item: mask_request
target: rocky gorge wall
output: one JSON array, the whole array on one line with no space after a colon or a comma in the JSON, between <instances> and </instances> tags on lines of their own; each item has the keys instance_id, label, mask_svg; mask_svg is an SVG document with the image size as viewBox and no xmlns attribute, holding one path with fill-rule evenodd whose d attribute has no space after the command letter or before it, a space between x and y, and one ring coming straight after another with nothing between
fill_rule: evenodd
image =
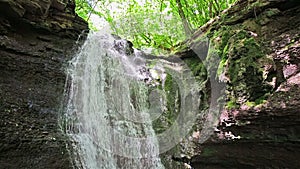
<instances>
[{"instance_id":1,"label":"rocky gorge wall","mask_svg":"<svg viewBox=\"0 0 300 169\"><path fill-rule=\"evenodd\" d=\"M181 147L181 158L173 155L173 160L189 164L195 169L212 168L299 168L300 146L299 96L300 92L300 69L299 64L300 48L299 44L300 22L299 18L300 2L293 0L283 0L271 1L267 0L253 1L240 0L232 7L224 12L217 18L202 27L187 41L182 45L177 54L189 65L194 74L206 87L204 94L208 106L211 98L212 88L209 77L220 80L227 85L224 96L218 99L225 102L224 108L218 116L218 125L214 127L214 132L210 138L203 143L198 142L201 135L201 126L197 127L189 136L193 141L189 143L194 149L186 151ZM203 38L209 38L210 43L208 51L202 52L197 49L203 49ZM213 56L218 56L219 61L215 62ZM212 74L210 70L216 70Z\"/></svg>"},{"instance_id":2,"label":"rocky gorge wall","mask_svg":"<svg viewBox=\"0 0 300 169\"><path fill-rule=\"evenodd\" d=\"M206 141L200 144L201 132L201 122L195 125L187 139L161 156L166 168L179 169L185 168L189 165L196 169L201 168L299 168L300 132L299 109L300 102L299 91L300 77L299 53L300 3L296 0L255 0L251 1L241 0L231 8L223 13L216 19L200 28L189 40L182 44L176 55L187 64L202 87L202 103L200 112L208 108L211 97L211 87L209 75L226 83L225 108L218 117L218 124L215 128L212 136ZM45 1L34 0L29 2L24 0L0 0L0 141L0 169L31 168L72 168L72 163L66 147L68 140L62 133L58 125L59 110L64 94L65 76L64 67L76 48L75 43L82 31L88 29L87 24L74 13L74 1L43 0ZM166 115L154 122L156 132L163 132L168 126L167 122L175 120L178 98L176 101L178 86L171 76L168 75L164 90L168 91ZM221 61L212 65L216 71L213 75L204 64L212 60L211 55L217 55ZM209 51L197 51L203 47L201 41L208 36L210 43Z\"/></svg>"},{"instance_id":3,"label":"rocky gorge wall","mask_svg":"<svg viewBox=\"0 0 300 169\"><path fill-rule=\"evenodd\" d=\"M87 23L77 16L74 11L75 5L74 1L69 1L47 0L42 1L36 0L27 1L23 0L0 0L0 111L0 168L7 169L26 168L30 169L41 168L72 168L71 160L66 148L66 138L62 133L58 125L58 119L60 106L63 98L64 86L66 77L64 68L67 62L76 49L76 42L83 30L88 30Z\"/></svg>"}]
</instances>

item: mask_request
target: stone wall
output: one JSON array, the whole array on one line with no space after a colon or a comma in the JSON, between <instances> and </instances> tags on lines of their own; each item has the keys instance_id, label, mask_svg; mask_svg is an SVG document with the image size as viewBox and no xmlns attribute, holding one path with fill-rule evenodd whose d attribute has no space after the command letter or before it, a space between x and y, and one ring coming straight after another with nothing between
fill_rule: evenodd
<instances>
[{"instance_id":1,"label":"stone wall","mask_svg":"<svg viewBox=\"0 0 300 169\"><path fill-rule=\"evenodd\" d=\"M0 0L0 99L0 168L7 169L26 168L30 169L41 168L50 168L55 169L72 168L70 157L66 148L67 142L67 138L60 130L58 121L63 95L66 76L64 68L76 49L76 42L83 30L88 30L87 23L75 14L74 10L75 6L73 1L63 2L55 0L33 0L29 1L21 0Z\"/></svg>"}]
</instances>

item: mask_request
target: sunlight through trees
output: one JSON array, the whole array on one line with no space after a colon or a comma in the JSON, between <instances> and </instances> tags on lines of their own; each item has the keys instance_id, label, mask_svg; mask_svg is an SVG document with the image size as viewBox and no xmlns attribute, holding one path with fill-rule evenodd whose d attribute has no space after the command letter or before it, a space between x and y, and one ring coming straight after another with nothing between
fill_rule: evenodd
<instances>
[{"instance_id":1,"label":"sunlight through trees","mask_svg":"<svg viewBox=\"0 0 300 169\"><path fill-rule=\"evenodd\" d=\"M178 43L183 41L187 38L198 28L203 25L211 19L220 14L221 11L227 8L237 0L171 0L167 1L161 0L111 0L107 1L91 0L76 0L76 10L77 14L86 20L89 21L91 29L99 29L99 27L106 27L103 25L109 25L112 33L129 40L132 41L136 48L153 48L152 53L157 53L172 52ZM99 19L93 19L96 15Z\"/></svg>"}]
</instances>

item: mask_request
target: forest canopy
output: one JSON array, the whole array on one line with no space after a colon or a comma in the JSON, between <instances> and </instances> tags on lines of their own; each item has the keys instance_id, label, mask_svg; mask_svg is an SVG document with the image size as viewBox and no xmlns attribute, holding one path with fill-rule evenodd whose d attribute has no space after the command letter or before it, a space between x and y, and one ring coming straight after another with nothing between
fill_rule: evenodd
<instances>
[{"instance_id":1,"label":"forest canopy","mask_svg":"<svg viewBox=\"0 0 300 169\"><path fill-rule=\"evenodd\" d=\"M150 48L155 49L152 53L172 51L177 44L183 41L187 38L198 28L216 16L220 14L221 11L227 8L237 0L154 0L109 0L105 1L95 0L76 0L76 13L89 22L90 28L97 29L94 25L109 25L111 33L115 34L132 42L136 48ZM96 16L99 18L95 20L91 18Z\"/></svg>"}]
</instances>

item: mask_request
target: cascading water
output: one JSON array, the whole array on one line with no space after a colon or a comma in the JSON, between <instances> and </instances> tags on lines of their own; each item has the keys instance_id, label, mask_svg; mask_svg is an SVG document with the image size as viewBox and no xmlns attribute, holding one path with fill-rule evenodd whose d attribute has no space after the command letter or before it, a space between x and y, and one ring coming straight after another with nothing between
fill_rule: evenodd
<instances>
[{"instance_id":1,"label":"cascading water","mask_svg":"<svg viewBox=\"0 0 300 169\"><path fill-rule=\"evenodd\" d=\"M74 141L74 151L78 153L75 162L76 168L99 169L163 169L159 156L159 151L158 142L151 124L151 119L148 110L149 104L147 100L148 94L148 89L144 82L138 79L142 79L139 65L143 60L133 55L128 56L130 53L125 46L129 44L121 40L116 40L112 36L96 33L92 33L88 37L80 52L71 62L71 66L68 71L69 79L68 93L69 97L68 102L67 111L65 115L66 125L66 131Z\"/></svg>"}]
</instances>

